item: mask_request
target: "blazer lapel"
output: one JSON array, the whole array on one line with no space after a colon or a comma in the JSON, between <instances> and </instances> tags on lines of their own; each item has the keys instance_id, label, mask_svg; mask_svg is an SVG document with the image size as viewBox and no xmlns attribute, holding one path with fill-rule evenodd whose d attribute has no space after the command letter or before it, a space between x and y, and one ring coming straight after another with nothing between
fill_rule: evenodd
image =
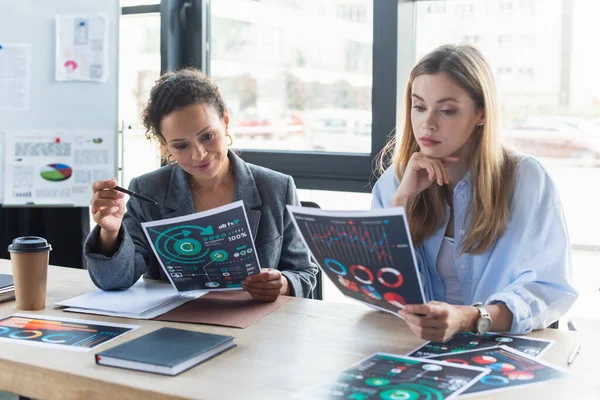
<instances>
[{"instance_id":1,"label":"blazer lapel","mask_svg":"<svg viewBox=\"0 0 600 400\"><path fill-rule=\"evenodd\" d=\"M228 156L233 168L235 182L234 199L236 201L243 200L253 239L256 240L257 232L261 214L260 207L262 203L256 184L254 177L248 165L239 157L230 150Z\"/></svg>"},{"instance_id":2,"label":"blazer lapel","mask_svg":"<svg viewBox=\"0 0 600 400\"><path fill-rule=\"evenodd\" d=\"M242 200L245 208L253 238L256 239L261 214L260 207L262 203L256 184L254 177L248 165L232 151L229 151L228 156L231 163L235 181L234 198L235 201ZM179 165L174 165L172 168L171 178L167 190L164 204L166 211L164 218L169 218L188 215L195 212L191 191L187 174Z\"/></svg>"},{"instance_id":3,"label":"blazer lapel","mask_svg":"<svg viewBox=\"0 0 600 400\"><path fill-rule=\"evenodd\" d=\"M179 165L174 165L172 168L171 178L167 190L164 204L166 209L167 209L164 218L169 218L188 215L194 213L195 211L187 174Z\"/></svg>"}]
</instances>

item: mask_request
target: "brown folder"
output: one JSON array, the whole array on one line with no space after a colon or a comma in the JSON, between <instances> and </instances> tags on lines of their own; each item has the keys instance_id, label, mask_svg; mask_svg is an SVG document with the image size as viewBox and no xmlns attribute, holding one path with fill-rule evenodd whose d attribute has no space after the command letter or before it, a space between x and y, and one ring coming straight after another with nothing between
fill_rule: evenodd
<instances>
[{"instance_id":1,"label":"brown folder","mask_svg":"<svg viewBox=\"0 0 600 400\"><path fill-rule=\"evenodd\" d=\"M254 299L245 291L237 291L231 291L211 292L197 299L187 303L156 318L155 320L216 325L240 328L245 328L276 309L291 299L289 296L279 296L275 302L266 303Z\"/></svg>"}]
</instances>

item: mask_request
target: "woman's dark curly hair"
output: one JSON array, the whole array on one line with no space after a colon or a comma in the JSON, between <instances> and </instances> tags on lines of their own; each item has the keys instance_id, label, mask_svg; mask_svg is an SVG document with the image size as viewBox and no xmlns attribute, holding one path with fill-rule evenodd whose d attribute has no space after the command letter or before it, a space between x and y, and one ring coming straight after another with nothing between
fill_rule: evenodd
<instances>
[{"instance_id":1,"label":"woman's dark curly hair","mask_svg":"<svg viewBox=\"0 0 600 400\"><path fill-rule=\"evenodd\" d=\"M216 84L202 72L194 68L185 68L180 70L163 74L151 90L149 100L142 114L142 120L146 130L146 137L150 139L154 138L164 147L165 141L160 128L161 119L170 113L192 105L202 104L214 107L219 117L223 120L226 110L226 105Z\"/></svg>"}]
</instances>

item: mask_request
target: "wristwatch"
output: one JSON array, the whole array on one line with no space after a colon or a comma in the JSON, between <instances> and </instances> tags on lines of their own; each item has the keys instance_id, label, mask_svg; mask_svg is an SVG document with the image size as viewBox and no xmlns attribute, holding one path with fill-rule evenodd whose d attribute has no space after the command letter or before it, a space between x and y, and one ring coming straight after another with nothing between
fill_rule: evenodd
<instances>
[{"instance_id":1,"label":"wristwatch","mask_svg":"<svg viewBox=\"0 0 600 400\"><path fill-rule=\"evenodd\" d=\"M476 322L475 329L472 333L480 336L486 334L491 328L492 324L492 320L488 311L483 307L483 303L479 302L475 302L477 303L471 304L479 310L480 316Z\"/></svg>"}]
</instances>

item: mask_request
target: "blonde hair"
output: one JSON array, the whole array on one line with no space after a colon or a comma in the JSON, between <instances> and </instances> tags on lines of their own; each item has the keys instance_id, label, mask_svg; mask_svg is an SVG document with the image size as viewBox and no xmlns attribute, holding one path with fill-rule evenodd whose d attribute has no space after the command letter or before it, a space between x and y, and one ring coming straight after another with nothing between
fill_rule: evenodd
<instances>
[{"instance_id":1,"label":"blonde hair","mask_svg":"<svg viewBox=\"0 0 600 400\"><path fill-rule=\"evenodd\" d=\"M501 145L499 135L499 108L494 77L485 59L479 51L468 45L446 45L440 47L423 57L411 71L405 94L403 133L400 144L397 150L395 138L388 142L382 151L378 161L379 171L384 172L388 160L392 160L399 181L413 153L418 152L419 148L411 125L412 85L415 78L421 75L444 73L465 90L473 100L478 110L483 110L485 122L483 127L474 128L474 150L469 168L471 173L472 189L471 198L465 218L465 223L469 223L467 236L462 240L461 251L475 254L482 253L495 244L504 232L509 220L509 206L514 180L515 156ZM407 216L413 242L419 244L443 225L445 221L445 199L444 188L434 184L409 200L406 206Z\"/></svg>"}]
</instances>

